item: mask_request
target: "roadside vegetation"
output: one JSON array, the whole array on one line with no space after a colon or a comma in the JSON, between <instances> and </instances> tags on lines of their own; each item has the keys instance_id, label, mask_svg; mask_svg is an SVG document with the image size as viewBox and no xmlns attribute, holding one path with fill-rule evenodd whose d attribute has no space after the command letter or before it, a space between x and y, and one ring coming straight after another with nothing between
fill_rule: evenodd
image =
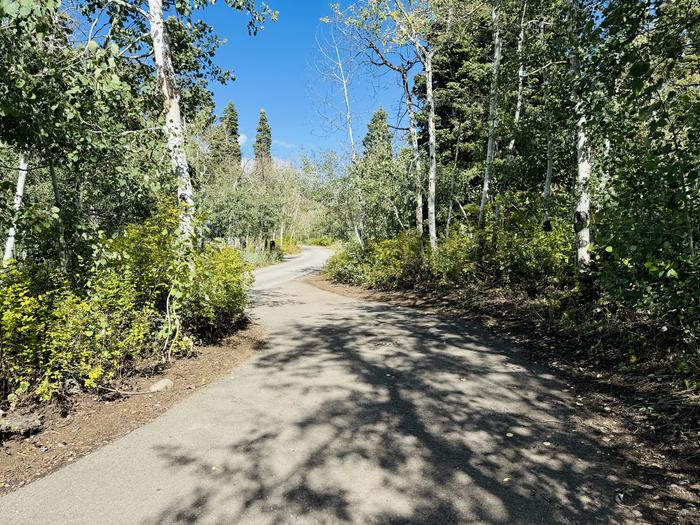
<instances>
[{"instance_id":1,"label":"roadside vegetation","mask_svg":"<svg viewBox=\"0 0 700 525\"><path fill-rule=\"evenodd\" d=\"M232 75L215 64L212 58L222 42L195 12L207 3L103 2L11 1L0 4L0 229L3 233L3 261L0 270L0 413L56 399L61 401L77 389L103 393L116 390L147 362L155 371L177 356L192 356L198 343L219 341L245 320L251 269L280 261L283 254L299 253L298 239L308 237L319 204L310 198L312 184L305 173L271 158L272 129L265 111L261 109L253 159L242 159L237 112L232 102L215 115L211 83L231 81ZM262 3L233 1L232 8L247 13L251 35L278 15Z\"/></svg>"},{"instance_id":2,"label":"roadside vegetation","mask_svg":"<svg viewBox=\"0 0 700 525\"><path fill-rule=\"evenodd\" d=\"M632 388L630 397L671 435L678 432L691 443L697 438L700 385L700 177L697 135L700 125L700 4L692 0L664 2L599 2L548 0L475 2L363 0L343 10L339 5L325 21L348 52L330 67L353 64L357 75L392 75L405 90L395 104L403 118L393 123L384 109L378 108L360 145L348 119L348 156L323 159L318 168L336 172L326 204L336 222L332 233L346 244L329 262L324 273L335 282L448 299L466 312L486 309L497 318L520 316L520 328L550 361L569 361L571 372L612 373L624 378L618 389Z\"/></svg>"},{"instance_id":3,"label":"roadside vegetation","mask_svg":"<svg viewBox=\"0 0 700 525\"><path fill-rule=\"evenodd\" d=\"M231 101L217 115L210 85L233 78L213 61L222 40L195 14L208 3L99 0L77 4L10 0L0 4L0 227L5 241L0 283L0 410L63 397L75 385L91 391L114 387L143 361L166 363L175 356L190 355L198 342L218 340L244 319L251 270L299 252L301 242L337 249L324 271L334 281L378 289L448 296L466 310L497 303L522 318L525 328L543 341L541 350L594 370L613 371L633 384L653 383L656 399L666 395L665 411L686 437L696 435L700 372L700 55L700 5L697 0L596 2L585 0L367 0L331 6L320 27L318 69L331 86L345 148L310 154L294 166L272 158L272 115L261 109L252 159L243 159L236 107ZM365 131L357 129L353 87L380 77L396 83L395 107L376 109ZM247 14L252 35L278 15L265 4L243 0L227 4ZM658 414L661 402L644 408Z\"/></svg>"}]
</instances>

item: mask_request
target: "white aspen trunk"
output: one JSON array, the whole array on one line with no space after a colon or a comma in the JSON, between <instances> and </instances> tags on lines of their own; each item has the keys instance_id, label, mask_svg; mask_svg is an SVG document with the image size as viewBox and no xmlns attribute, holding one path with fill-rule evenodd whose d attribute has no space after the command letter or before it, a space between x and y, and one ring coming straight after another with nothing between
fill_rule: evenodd
<instances>
[{"instance_id":1,"label":"white aspen trunk","mask_svg":"<svg viewBox=\"0 0 700 525\"><path fill-rule=\"evenodd\" d=\"M577 158L578 168L575 188L575 192L577 196L577 202L574 215L574 226L576 234L576 244L577 248L576 259L577 265L581 268L587 267L590 263L590 255L589 251L590 239L590 213L589 184L591 168L590 155L587 136L585 129L586 123L585 117L581 116L578 121L577 128Z\"/></svg>"},{"instance_id":2,"label":"white aspen trunk","mask_svg":"<svg viewBox=\"0 0 700 525\"><path fill-rule=\"evenodd\" d=\"M436 211L435 212L436 205L435 198L437 170L436 136L435 113L435 106L433 88L433 70L432 65L433 51L424 50L423 55L423 64L426 77L426 100L428 107L429 160L428 185L428 194L427 198L428 210L428 225L430 246L433 251L437 250Z\"/></svg>"},{"instance_id":3,"label":"white aspen trunk","mask_svg":"<svg viewBox=\"0 0 700 525\"><path fill-rule=\"evenodd\" d=\"M353 225L354 233L358 242L360 246L360 247L364 249L364 242L358 226L357 222L354 222Z\"/></svg>"},{"instance_id":4,"label":"white aspen trunk","mask_svg":"<svg viewBox=\"0 0 700 525\"><path fill-rule=\"evenodd\" d=\"M518 83L516 103L516 107L514 117L514 130L516 130L521 117L524 95L525 66L523 58L525 35L525 18L527 7L527 0L524 0L520 24L520 29L517 42L517 55L519 64L518 75ZM508 152L511 156L515 146L515 136L513 136L510 141L508 147Z\"/></svg>"},{"instance_id":5,"label":"white aspen trunk","mask_svg":"<svg viewBox=\"0 0 700 525\"><path fill-rule=\"evenodd\" d=\"M353 131L352 124L352 117L350 101L349 97L348 80L346 76L339 50L337 44L334 43L334 46L337 58L337 63L340 76L343 93L345 109L345 116L349 142L351 147L351 153L353 161L356 159L357 155Z\"/></svg>"},{"instance_id":6,"label":"white aspen trunk","mask_svg":"<svg viewBox=\"0 0 700 525\"><path fill-rule=\"evenodd\" d=\"M609 169L610 159L611 143L610 139L606 137L604 140L603 156L603 160L605 165L602 172L600 183L600 190L601 194L605 193L610 175L610 167Z\"/></svg>"},{"instance_id":7,"label":"white aspen trunk","mask_svg":"<svg viewBox=\"0 0 700 525\"><path fill-rule=\"evenodd\" d=\"M338 71L343 93L343 97L345 109L345 116L348 138L351 148L351 158L354 163L357 158L357 153L352 124L352 115L348 85L349 81L346 75L339 49L334 36L333 39L333 46L336 54ZM360 246L364 249L364 243L362 237L363 222L362 217L362 213L363 199L360 190L357 190L356 195L359 204L359 208L358 216L353 219L353 230Z\"/></svg>"},{"instance_id":8,"label":"white aspen trunk","mask_svg":"<svg viewBox=\"0 0 700 525\"><path fill-rule=\"evenodd\" d=\"M489 187L493 174L493 168L495 153L495 140L497 124L497 86L500 68L501 54L501 39L499 22L500 6L500 2L496 1L493 5L492 10L492 19L494 35L494 53L492 67L492 77L489 98L489 127L485 171L480 206L478 224L480 229L484 226L485 218L485 210L489 197Z\"/></svg>"},{"instance_id":9,"label":"white aspen trunk","mask_svg":"<svg viewBox=\"0 0 700 525\"><path fill-rule=\"evenodd\" d=\"M544 219L546 224L549 224L550 220L549 210L551 198L551 190L553 171L553 144L551 132L548 127L547 136L547 149L546 172L543 195L544 199Z\"/></svg>"},{"instance_id":10,"label":"white aspen trunk","mask_svg":"<svg viewBox=\"0 0 700 525\"><path fill-rule=\"evenodd\" d=\"M551 221L549 213L552 192L551 189L553 173L553 154L552 123L549 105L549 74L546 68L543 75L544 87L544 110L546 115L547 137L546 162L546 172L543 192L544 210L544 230L551 229ZM542 25L541 31L543 45L544 43L544 26Z\"/></svg>"},{"instance_id":11,"label":"white aspen trunk","mask_svg":"<svg viewBox=\"0 0 700 525\"><path fill-rule=\"evenodd\" d=\"M586 118L583 112L583 106L580 92L576 94L576 111L578 115L577 126L577 174L575 186L575 193L577 200L573 220L574 229L576 237L576 263L579 268L584 269L590 265L590 206L589 185L591 170L591 156L586 129ZM581 75L581 68L577 52L577 42L575 25L577 5L576 0L570 0L571 11L570 15L569 30L572 38L571 71L574 82L578 82Z\"/></svg>"},{"instance_id":12,"label":"white aspen trunk","mask_svg":"<svg viewBox=\"0 0 700 525\"><path fill-rule=\"evenodd\" d=\"M180 95L177 87L170 49L163 18L162 0L148 0L150 29L158 81L163 95L166 114L165 131L167 139L167 147L170 154L172 169L178 184L178 201L182 207L180 221L180 232L186 244L191 245L193 233L194 196L187 158L184 147L184 127L180 111Z\"/></svg>"},{"instance_id":13,"label":"white aspen trunk","mask_svg":"<svg viewBox=\"0 0 700 525\"><path fill-rule=\"evenodd\" d=\"M15 239L16 235L15 222L21 208L24 192L28 164L24 154L20 152L18 164L18 175L16 189L13 204L13 213L14 211L13 224L9 229L3 259L3 264L4 266L8 264L10 260L14 258L15 250Z\"/></svg>"},{"instance_id":14,"label":"white aspen trunk","mask_svg":"<svg viewBox=\"0 0 700 525\"><path fill-rule=\"evenodd\" d=\"M409 133L411 138L411 142L413 157L413 163L415 171L416 193L416 230L421 238L424 230L423 223L423 199L422 176L422 167L419 144L419 139L417 127L417 120L409 85L407 73L404 68L401 72L404 90L404 94L406 98L406 105L409 118Z\"/></svg>"}]
</instances>

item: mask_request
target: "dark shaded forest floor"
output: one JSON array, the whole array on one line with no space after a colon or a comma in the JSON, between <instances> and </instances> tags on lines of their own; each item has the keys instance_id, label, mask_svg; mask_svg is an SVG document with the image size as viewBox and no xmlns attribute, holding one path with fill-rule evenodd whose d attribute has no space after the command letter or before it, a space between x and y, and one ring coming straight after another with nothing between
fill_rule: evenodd
<instances>
[{"instance_id":1,"label":"dark shaded forest floor","mask_svg":"<svg viewBox=\"0 0 700 525\"><path fill-rule=\"evenodd\" d=\"M0 494L8 493L90 453L100 447L151 421L197 389L207 385L241 365L262 347L263 331L255 325L250 325L218 345L197 347L193 357L174 360L166 369L150 369L146 363L140 364L140 370L119 384L117 389L123 392L148 392L149 386L162 379L172 379L173 387L166 391L133 395L121 395L106 390L100 395L85 393L71 396L60 402L55 402L40 409L44 425L41 432L27 437L16 437L0 442Z\"/></svg>"},{"instance_id":2,"label":"dark shaded forest floor","mask_svg":"<svg viewBox=\"0 0 700 525\"><path fill-rule=\"evenodd\" d=\"M700 523L700 429L697 422L700 409L698 401L676 389L674 384L662 377L625 374L615 371L610 365L609 356L593 356L584 349L573 349L567 341L559 341L544 329L526 295L503 289L446 291L430 288L393 291L380 291L333 283L320 276L311 276L305 280L319 288L350 297L416 308L472 320L486 327L499 337L524 350L532 360L546 365L566 381L574 393L581 420L616 460L627 478L639 481L634 490L616 495L618 503L638 508L659 523Z\"/></svg>"}]
</instances>

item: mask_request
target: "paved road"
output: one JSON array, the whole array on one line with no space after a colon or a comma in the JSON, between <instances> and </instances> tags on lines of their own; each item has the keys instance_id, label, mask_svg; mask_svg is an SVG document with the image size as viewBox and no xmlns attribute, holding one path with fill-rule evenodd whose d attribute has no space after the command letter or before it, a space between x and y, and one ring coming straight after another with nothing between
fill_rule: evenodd
<instances>
[{"instance_id":1,"label":"paved road","mask_svg":"<svg viewBox=\"0 0 700 525\"><path fill-rule=\"evenodd\" d=\"M606 523L640 522L615 503L616 476L595 443L572 423L571 401L559 382L486 333L459 320L433 316L415 310L353 300L319 290L295 278L319 267L329 254L325 249L313 248L286 263L257 272L254 315L268 335L266 349L222 380L197 392L153 422L49 476L0 499L0 523L17 524L159 524L164 523L289 524Z\"/></svg>"}]
</instances>

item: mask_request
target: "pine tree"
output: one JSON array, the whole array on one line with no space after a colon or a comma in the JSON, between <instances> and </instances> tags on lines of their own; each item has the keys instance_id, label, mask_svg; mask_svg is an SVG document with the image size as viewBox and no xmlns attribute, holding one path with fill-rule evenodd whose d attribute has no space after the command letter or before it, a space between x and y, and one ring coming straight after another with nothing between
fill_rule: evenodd
<instances>
[{"instance_id":1,"label":"pine tree","mask_svg":"<svg viewBox=\"0 0 700 525\"><path fill-rule=\"evenodd\" d=\"M222 121L225 131L227 144L231 157L240 164L241 158L241 147L239 141L239 137L238 116L236 108L232 102L228 102L224 110Z\"/></svg>"},{"instance_id":2,"label":"pine tree","mask_svg":"<svg viewBox=\"0 0 700 525\"><path fill-rule=\"evenodd\" d=\"M388 115L384 109L380 108L373 115L368 125L368 131L363 141L364 154L365 158L372 157L382 159L391 158L392 154L392 134L388 124Z\"/></svg>"},{"instance_id":3,"label":"pine tree","mask_svg":"<svg viewBox=\"0 0 700 525\"><path fill-rule=\"evenodd\" d=\"M254 156L257 163L264 164L270 162L272 158L271 151L272 138L271 135L271 129L264 109L260 109L260 116L255 143L253 147L254 151Z\"/></svg>"}]
</instances>

